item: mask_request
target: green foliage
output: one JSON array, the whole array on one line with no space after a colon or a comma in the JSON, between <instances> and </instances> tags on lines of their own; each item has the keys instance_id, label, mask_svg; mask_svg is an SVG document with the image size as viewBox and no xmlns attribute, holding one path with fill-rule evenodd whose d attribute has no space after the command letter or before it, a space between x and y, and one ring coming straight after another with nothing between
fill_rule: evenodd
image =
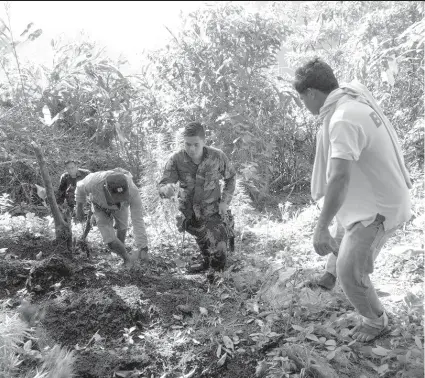
<instances>
[{"instance_id":1,"label":"green foliage","mask_svg":"<svg viewBox=\"0 0 425 378\"><path fill-rule=\"evenodd\" d=\"M118 143L124 143L126 139L121 124L128 122L128 113L130 109L131 86L128 81L110 59L105 58L103 51L93 43L87 41L65 44L58 40L52 40L51 46L54 53L53 66L49 68L42 66L31 66L25 69L26 79L26 90L31 98L31 107L42 116L38 118L45 126L50 127L57 123L57 129L82 133L88 140L94 139L98 145L104 148L110 147L115 137Z\"/></svg>"},{"instance_id":2,"label":"green foliage","mask_svg":"<svg viewBox=\"0 0 425 378\"><path fill-rule=\"evenodd\" d=\"M7 79L11 93L12 96L16 99L28 101L25 91L25 83L24 85L25 76L21 69L20 63L17 52L17 47L25 44L38 38L42 33L41 29L33 30L34 23L28 24L24 31L18 37L14 36L12 32L10 12L10 3L5 1L4 6L7 18L7 24L4 20L0 19L0 65ZM10 107L10 102L1 100L2 103ZM10 71L11 65L15 65L16 69L15 71ZM12 61L10 55L14 56Z\"/></svg>"},{"instance_id":3,"label":"green foliage","mask_svg":"<svg viewBox=\"0 0 425 378\"><path fill-rule=\"evenodd\" d=\"M170 32L168 44L162 49L146 53L138 75L126 76L120 71L124 61L111 61L101 48L84 36L82 40L66 43L60 40L51 40L54 59L51 68L20 62L7 25L2 26L3 69L6 75L0 79L0 86L11 95L2 99L0 121L0 192L8 192L12 201L34 203L34 184L42 184L29 143L33 139L44 147L53 181L57 182L62 171L64 157L75 157L85 169L99 170L120 166L131 171L136 181L147 188L142 191L151 211L157 208L156 184L168 154L180 144L179 130L189 121L198 120L206 125L208 143L224 150L235 164L244 188L257 206L286 190L305 188L308 183L314 156L316 131L319 125L300 104L291 87L293 70L306 59L319 55L331 64L341 82L357 78L369 87L395 126L402 141L408 165L412 170L423 167L423 119L424 7L422 2L372 2L368 1L340 2L268 2L256 13L236 2L222 2L201 8L183 17L179 30ZM32 34L28 29L15 43L29 43L39 32ZM284 56L285 64L277 69L277 53Z\"/></svg>"},{"instance_id":4,"label":"green foliage","mask_svg":"<svg viewBox=\"0 0 425 378\"><path fill-rule=\"evenodd\" d=\"M26 212L25 216L13 216L9 213L3 214L0 217L0 233L12 237L35 236L43 236L49 238L53 238L54 234L53 225L53 218L49 216L41 218L30 212Z\"/></svg>"},{"instance_id":5,"label":"green foliage","mask_svg":"<svg viewBox=\"0 0 425 378\"><path fill-rule=\"evenodd\" d=\"M74 370L76 359L74 351L70 351L55 344L52 348L47 347L41 352L34 347L36 339L34 329L17 313L7 310L5 306L0 307L0 376L11 378L19 377L34 378L71 378L75 377ZM35 370L30 367L35 365L40 365Z\"/></svg>"},{"instance_id":6,"label":"green foliage","mask_svg":"<svg viewBox=\"0 0 425 378\"><path fill-rule=\"evenodd\" d=\"M418 1L404 2L372 2L366 1L344 2L332 2L322 1L300 3L272 2L271 6L281 19L288 24L293 32L287 40L287 53L286 58L290 67L296 67L301 63L314 56L320 56L334 68L340 81L349 81L357 78L367 86L378 100L389 118L393 123L406 149L411 150L407 155L408 165L413 166L423 166L423 151L421 154L421 134L424 109L423 94L424 70L424 4Z\"/></svg>"},{"instance_id":7,"label":"green foliage","mask_svg":"<svg viewBox=\"0 0 425 378\"><path fill-rule=\"evenodd\" d=\"M13 203L10 199L10 197L7 193L3 193L0 197L0 214L6 213L13 205Z\"/></svg>"},{"instance_id":8,"label":"green foliage","mask_svg":"<svg viewBox=\"0 0 425 378\"><path fill-rule=\"evenodd\" d=\"M424 140L425 136L424 129L424 118L420 118L414 123L412 128L405 133L404 144L404 149L409 168L423 172L424 156ZM419 177L420 181L423 178Z\"/></svg>"},{"instance_id":9,"label":"green foliage","mask_svg":"<svg viewBox=\"0 0 425 378\"><path fill-rule=\"evenodd\" d=\"M209 142L229 154L242 175L249 188L265 194L269 194L271 181L290 167L283 165L278 169L274 163L276 157L274 152L283 137L284 147L289 154L286 144L293 146L291 115L292 95L288 85L274 83L265 73L276 64L276 55L281 47L281 43L288 32L284 26L271 16L263 16L258 13L253 13L238 5L225 3L193 12L185 19L180 32L172 37L168 45L163 49L150 54L152 82L157 93L162 109L162 122L156 125L164 132L173 133L190 121L199 120L206 125Z\"/></svg>"},{"instance_id":10,"label":"green foliage","mask_svg":"<svg viewBox=\"0 0 425 378\"><path fill-rule=\"evenodd\" d=\"M20 348L23 344L25 339L30 336L30 330L26 323L19 318L19 314L11 314L3 310L4 311L0 311L0 376L5 377L16 377L19 370L19 365L23 362L18 352Z\"/></svg>"},{"instance_id":11,"label":"green foliage","mask_svg":"<svg viewBox=\"0 0 425 378\"><path fill-rule=\"evenodd\" d=\"M46 378L72 378L76 376L74 371L74 367L76 360L76 356L74 350L70 351L65 348L60 347L59 345L56 345L48 351L45 355L43 359L42 369L47 373Z\"/></svg>"}]
</instances>

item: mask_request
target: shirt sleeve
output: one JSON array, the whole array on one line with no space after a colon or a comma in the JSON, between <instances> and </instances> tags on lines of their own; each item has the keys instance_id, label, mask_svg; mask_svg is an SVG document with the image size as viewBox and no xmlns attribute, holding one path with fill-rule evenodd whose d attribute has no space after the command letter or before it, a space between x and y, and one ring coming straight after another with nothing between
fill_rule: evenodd
<instances>
[{"instance_id":1,"label":"shirt sleeve","mask_svg":"<svg viewBox=\"0 0 425 378\"><path fill-rule=\"evenodd\" d=\"M91 173L93 173L89 170L83 169L79 169L80 175L81 173L82 178L84 178Z\"/></svg>"},{"instance_id":2,"label":"shirt sleeve","mask_svg":"<svg viewBox=\"0 0 425 378\"><path fill-rule=\"evenodd\" d=\"M366 136L361 126L345 121L338 121L333 124L330 127L329 133L331 150L331 158L337 158L357 161L359 158L362 151L366 145Z\"/></svg>"},{"instance_id":3,"label":"shirt sleeve","mask_svg":"<svg viewBox=\"0 0 425 378\"><path fill-rule=\"evenodd\" d=\"M88 191L87 193L87 188L88 180L89 176L85 176L87 177L82 180L78 181L77 184L75 192L75 199L76 203L85 203L87 199Z\"/></svg>"},{"instance_id":4,"label":"shirt sleeve","mask_svg":"<svg viewBox=\"0 0 425 378\"><path fill-rule=\"evenodd\" d=\"M171 183L177 183L179 179L176 161L174 153L169 159L166 164L164 170L161 180L159 183L159 188Z\"/></svg>"},{"instance_id":5,"label":"shirt sleeve","mask_svg":"<svg viewBox=\"0 0 425 378\"><path fill-rule=\"evenodd\" d=\"M143 216L143 210L142 203L139 191L136 185L132 181L129 188L130 192L130 206L131 218L133 227L133 231L136 245L138 248L142 248L146 247L148 243L146 230L144 221Z\"/></svg>"},{"instance_id":6,"label":"shirt sleeve","mask_svg":"<svg viewBox=\"0 0 425 378\"><path fill-rule=\"evenodd\" d=\"M234 168L227 157L224 153L222 153L220 163L220 173L222 176L225 184L223 189L221 201L229 205L232 199L235 190L236 182L236 172Z\"/></svg>"}]
</instances>

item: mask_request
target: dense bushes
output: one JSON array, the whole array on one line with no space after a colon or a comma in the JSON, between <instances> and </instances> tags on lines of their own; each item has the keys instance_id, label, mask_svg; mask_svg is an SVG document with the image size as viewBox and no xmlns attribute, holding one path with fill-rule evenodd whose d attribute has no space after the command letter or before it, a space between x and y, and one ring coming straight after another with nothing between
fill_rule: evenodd
<instances>
[{"instance_id":1,"label":"dense bushes","mask_svg":"<svg viewBox=\"0 0 425 378\"><path fill-rule=\"evenodd\" d=\"M209 143L224 150L235 164L244 187L257 202L281 192L294 183L302 187L308 184L314 153L317 122L303 109L291 88L291 73L298 64L315 55L320 55L334 67L341 81L358 78L370 88L399 132L409 166L414 169L423 167L423 61L424 32L423 3L413 2L269 2L257 13L231 2L221 2L214 6L205 7L185 16L178 32L170 32L169 41L162 49L148 53L138 75L126 78L120 71L121 62L112 62L97 45L87 40L66 44L57 39L50 44L56 56L50 68L20 61L12 48L3 48L3 76L0 85L9 96L2 98L0 116L0 192L9 192L14 201L32 201L28 191L34 183L42 183L29 142L33 139L43 146L53 179L56 183L63 169L63 159L75 156L82 167L94 170L122 166L130 170L137 180L153 190L166 157L179 143L179 130L187 121L200 120L207 126ZM288 66L276 71L278 51L284 51ZM11 36L4 35L6 46L11 43Z\"/></svg>"}]
</instances>

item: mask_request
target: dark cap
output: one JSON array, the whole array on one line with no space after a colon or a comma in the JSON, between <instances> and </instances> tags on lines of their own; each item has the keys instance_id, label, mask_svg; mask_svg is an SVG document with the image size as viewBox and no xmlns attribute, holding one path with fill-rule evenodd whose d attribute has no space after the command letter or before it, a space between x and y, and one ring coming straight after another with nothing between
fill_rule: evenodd
<instances>
[{"instance_id":1,"label":"dark cap","mask_svg":"<svg viewBox=\"0 0 425 378\"><path fill-rule=\"evenodd\" d=\"M128 183L127 179L125 175L121 173L114 173L106 177L106 185L108 190L115 201L120 202L129 200L129 190Z\"/></svg>"}]
</instances>

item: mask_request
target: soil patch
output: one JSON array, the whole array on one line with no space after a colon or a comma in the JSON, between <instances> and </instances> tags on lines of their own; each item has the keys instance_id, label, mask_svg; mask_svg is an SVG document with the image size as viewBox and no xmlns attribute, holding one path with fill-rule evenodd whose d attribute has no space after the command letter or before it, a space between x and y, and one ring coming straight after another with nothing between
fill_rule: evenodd
<instances>
[{"instance_id":1,"label":"soil patch","mask_svg":"<svg viewBox=\"0 0 425 378\"><path fill-rule=\"evenodd\" d=\"M72 275L72 269L69 262L67 261L65 257L58 255L53 255L48 258L36 264L35 263L30 272L27 287L31 290L33 290L38 293L44 293L53 287L53 285Z\"/></svg>"},{"instance_id":2,"label":"soil patch","mask_svg":"<svg viewBox=\"0 0 425 378\"><path fill-rule=\"evenodd\" d=\"M30 267L18 260L5 259L0 262L0 299L2 299L15 295L17 291L23 288L27 279Z\"/></svg>"},{"instance_id":3,"label":"soil patch","mask_svg":"<svg viewBox=\"0 0 425 378\"><path fill-rule=\"evenodd\" d=\"M262 264L256 265L248 259L211 281L204 275L183 275L182 270L156 257L149 263L130 270L123 269L119 258L111 254L93 253L89 260L82 254L73 254L44 240L48 252L37 258L43 239L31 253L28 239L23 243L12 240L2 244L11 251L0 264L0 284L8 290L0 290L0 298L11 297L20 289L26 288L32 293L30 301L39 314L43 332L49 340L75 350L78 357L76 368L78 377L91 378L122 376L134 369L135 375L176 377L193 372L192 377L219 378L255 378L257 363L266 361L271 370L292 371L290 367L279 367L273 356L280 357L280 350L301 344L307 348L313 348L318 357L323 358L319 364L337 372L341 378L359 376L370 370L362 365L357 366L351 358L363 358L364 350L346 346L351 340L343 335L354 323L353 310L338 285L333 291L328 292L303 286L304 281L319 273L311 269L298 269L297 277L293 278L294 268L284 266L280 275L269 275ZM402 253L392 256L396 269L385 265L385 271L400 279L405 284L423 283L423 255L413 250L408 257ZM397 339L391 336L380 339L377 345L392 350L391 341L397 340L399 346L416 353L412 346L417 340L401 343L403 334ZM420 329L417 318L403 318L413 324L401 330L417 336ZM338 349L335 356L328 362L329 348L317 342L316 338L324 338ZM231 340L234 346L222 364L226 345ZM132 327L131 338L123 336ZM282 305L282 309L276 310L277 303ZM378 359L371 353L367 358ZM412 298L411 312L415 309ZM398 365L390 365L393 371ZM377 273L383 267L377 266Z\"/></svg>"},{"instance_id":4,"label":"soil patch","mask_svg":"<svg viewBox=\"0 0 425 378\"><path fill-rule=\"evenodd\" d=\"M77 343L85 343L98 331L101 336L107 340L111 340L122 336L124 328L135 326L140 330L145 329L149 323L158 320L166 324L171 324L176 320L172 317L178 312L177 305L188 305L196 309L200 306L200 299L204 291L201 284L171 276L153 277L140 270L116 272L110 272L103 274L90 265L78 266L74 261L68 261L65 257L54 255L39 264L31 273L32 287L39 286L37 291L40 295L38 302L46 305L46 317L43 324L55 340L59 341L63 344L73 346ZM56 289L53 284L62 281L62 285ZM49 300L44 296L50 290Z\"/></svg>"},{"instance_id":5,"label":"soil patch","mask_svg":"<svg viewBox=\"0 0 425 378\"><path fill-rule=\"evenodd\" d=\"M5 255L6 256L10 255L21 260L36 260L36 256L42 251L41 257L45 258L53 254L58 252L64 248L59 245L55 245L55 241L40 237L33 237L26 235L15 238L0 238L0 249L7 248Z\"/></svg>"},{"instance_id":6,"label":"soil patch","mask_svg":"<svg viewBox=\"0 0 425 378\"><path fill-rule=\"evenodd\" d=\"M108 349L92 348L85 351L81 351L77 363L77 372L79 378L87 378L112 377L114 372L119 371L127 371L135 369L139 369L140 370L148 364L150 360L148 355L138 350L131 350L124 352L118 349Z\"/></svg>"},{"instance_id":7,"label":"soil patch","mask_svg":"<svg viewBox=\"0 0 425 378\"><path fill-rule=\"evenodd\" d=\"M233 358L227 358L223 366L217 366L217 359L214 349L208 357L210 361L211 365L210 369L202 375L202 377L209 378L252 378L256 376L255 373L257 362L258 357L245 355L237 355Z\"/></svg>"},{"instance_id":8,"label":"soil patch","mask_svg":"<svg viewBox=\"0 0 425 378\"><path fill-rule=\"evenodd\" d=\"M87 343L93 335L97 332L108 341L112 340L121 336L125 327L129 327L140 322L146 322L148 318L148 309L143 307L131 306L121 299L112 288L107 287L100 289L85 289L78 293L71 293L55 299L46 307L46 316L42 323L51 335L54 340L64 345L74 347L77 343L81 346Z\"/></svg>"}]
</instances>

